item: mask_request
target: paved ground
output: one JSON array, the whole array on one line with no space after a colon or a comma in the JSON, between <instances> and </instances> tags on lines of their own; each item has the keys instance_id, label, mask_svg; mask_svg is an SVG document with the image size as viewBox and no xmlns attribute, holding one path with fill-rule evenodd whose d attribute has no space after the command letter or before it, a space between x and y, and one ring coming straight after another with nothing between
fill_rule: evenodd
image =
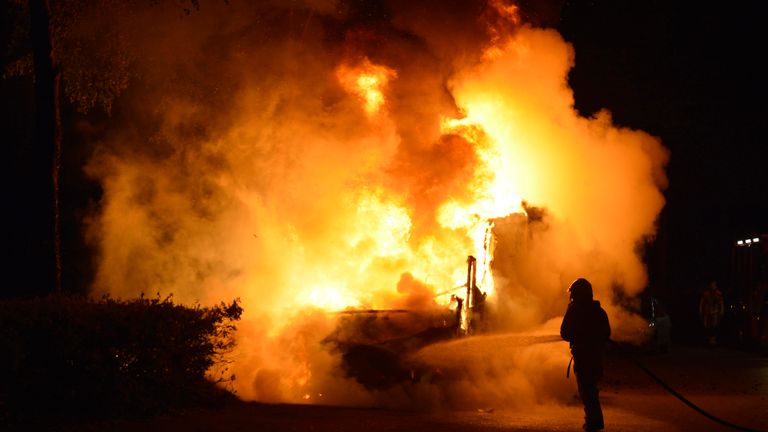
<instances>
[{"instance_id":1,"label":"paved ground","mask_svg":"<svg viewBox=\"0 0 768 432\"><path fill-rule=\"evenodd\" d=\"M422 431L580 431L582 412L578 399L574 399L571 403L539 406L516 410L494 407L492 411L462 411L416 412L398 410L298 405L278 405L242 403L214 410L197 410L145 420L82 426L66 430L153 431L330 431L339 432ZM718 417L751 429L768 431L768 358L726 348L674 347L669 354L642 357L644 364L693 402ZM724 431L733 430L710 421L673 397L624 357L610 354L606 363L606 374L601 392L606 422L606 431Z\"/></svg>"}]
</instances>

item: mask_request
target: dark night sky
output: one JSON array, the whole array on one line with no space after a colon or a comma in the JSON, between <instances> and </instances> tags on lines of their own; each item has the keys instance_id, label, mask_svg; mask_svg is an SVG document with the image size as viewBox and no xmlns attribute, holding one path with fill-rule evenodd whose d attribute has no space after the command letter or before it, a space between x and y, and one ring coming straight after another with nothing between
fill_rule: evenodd
<instances>
[{"instance_id":1,"label":"dark night sky","mask_svg":"<svg viewBox=\"0 0 768 432\"><path fill-rule=\"evenodd\" d=\"M644 130L659 137L672 154L668 172L670 187L666 190L667 204L660 218L658 240L648 251L647 259L651 273L651 289L672 293L698 289L710 278L727 279L731 244L738 238L768 232L768 171L762 149L768 132L765 102L768 96L767 72L762 63L766 50L765 19L767 7L761 2L745 2L738 5L697 3L693 7L674 1L600 1L532 2L523 8L534 21L555 26L576 49L576 66L570 77L578 111L587 116L602 108L610 109L617 124ZM19 115L26 110L13 98L31 89L19 89L6 82L3 86L3 139L21 136L30 125ZM5 235L6 248L24 239L13 233L26 231L24 214L19 213L11 223L23 225ZM13 158L6 159L5 176L24 171L17 165L26 148L16 145ZM18 198L23 195L13 181L4 181L4 195ZM22 202L12 198L12 206Z\"/></svg>"},{"instance_id":2,"label":"dark night sky","mask_svg":"<svg viewBox=\"0 0 768 432\"><path fill-rule=\"evenodd\" d=\"M605 1L563 3L558 28L567 40L574 44L577 64L570 76L578 110L586 116L603 107L612 111L615 123L644 130L659 137L671 152L668 174L670 185L666 192L667 204L661 216L659 238L648 257L652 281L665 289L689 289L714 277L726 284L731 246L736 239L768 232L768 171L763 149L767 130L765 99L768 95L764 59L766 37L764 26L766 8L763 3L753 2L732 6L711 7L700 4L695 8L676 2L652 1L621 2Z\"/></svg>"}]
</instances>

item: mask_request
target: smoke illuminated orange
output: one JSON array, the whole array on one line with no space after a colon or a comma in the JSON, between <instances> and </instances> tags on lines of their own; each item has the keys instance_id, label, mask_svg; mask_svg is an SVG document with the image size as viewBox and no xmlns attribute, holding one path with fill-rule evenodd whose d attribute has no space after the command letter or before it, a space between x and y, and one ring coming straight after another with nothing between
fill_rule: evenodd
<instances>
[{"instance_id":1,"label":"smoke illuminated orange","mask_svg":"<svg viewBox=\"0 0 768 432\"><path fill-rule=\"evenodd\" d=\"M280 9L279 2L233 3L232 7L253 21L238 30L219 24L239 15L223 7L173 26L173 38L149 38L137 30L136 47L157 58L136 76L153 78L136 111L143 114L153 105L153 136L138 139L134 123L110 135L85 168L104 188L103 204L90 220L89 239L100 253L94 290L122 296L161 292L181 301L208 304L239 296L245 309L233 366L238 394L243 398L275 402L372 403L381 395L371 394L339 372L340 357L320 342L334 329L340 312L348 308L428 311L450 317L451 294L464 295L468 254L478 258L478 281L495 313L495 330L530 330L558 317L565 310L564 285L581 275L591 279L598 297L613 298L613 289L632 297L646 285L645 267L636 252L639 241L652 237L663 200L667 154L657 139L643 132L614 126L607 110L587 119L576 114L567 78L574 61L573 49L555 31L522 25L516 7L495 0L478 17L433 16L407 2L393 4L392 23L361 30L356 18L343 33L335 30L344 13L319 1L298 32L283 30L298 16ZM195 74L188 82L203 78L202 65L187 64L214 41L235 39L206 65L224 70L206 77L207 92L185 86L170 95L163 84L183 73ZM617 336L637 325L637 320L617 306L605 303ZM257 27L263 8L280 23ZM223 103L209 104L199 99L229 91ZM188 49L182 54L156 41L169 39ZM523 207L541 209L529 219ZM141 29L167 27L144 24Z\"/></svg>"},{"instance_id":2,"label":"smoke illuminated orange","mask_svg":"<svg viewBox=\"0 0 768 432\"><path fill-rule=\"evenodd\" d=\"M342 86L348 91L358 96L364 103L364 110L370 115L377 113L385 102L384 92L389 81L397 76L395 71L385 66L372 64L366 57L360 64L353 67L346 65L341 65L337 70L337 75Z\"/></svg>"}]
</instances>

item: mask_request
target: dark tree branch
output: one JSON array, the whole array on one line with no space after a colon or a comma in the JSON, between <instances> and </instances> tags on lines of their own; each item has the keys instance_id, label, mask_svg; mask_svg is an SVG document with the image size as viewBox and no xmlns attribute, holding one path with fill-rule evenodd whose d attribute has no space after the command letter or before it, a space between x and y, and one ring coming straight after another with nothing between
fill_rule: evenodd
<instances>
[{"instance_id":1,"label":"dark tree branch","mask_svg":"<svg viewBox=\"0 0 768 432\"><path fill-rule=\"evenodd\" d=\"M50 8L47 0L30 0L30 30L32 43L35 80L36 121L35 144L43 148L50 148L51 161L50 213L51 223L50 230L54 272L54 292L61 292L61 278L62 272L61 249L60 214L60 195L61 145L62 138L59 95L60 71L54 53L50 25Z\"/></svg>"}]
</instances>

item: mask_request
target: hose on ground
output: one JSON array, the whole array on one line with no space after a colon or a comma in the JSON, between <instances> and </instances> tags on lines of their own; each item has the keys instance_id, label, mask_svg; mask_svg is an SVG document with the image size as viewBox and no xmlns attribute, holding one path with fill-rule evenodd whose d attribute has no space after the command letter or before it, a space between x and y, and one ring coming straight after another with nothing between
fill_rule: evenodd
<instances>
[{"instance_id":1,"label":"hose on ground","mask_svg":"<svg viewBox=\"0 0 768 432\"><path fill-rule=\"evenodd\" d=\"M712 421L729 428L740 431L747 432L767 432L756 429L749 428L729 422L719 418L698 406L689 400L656 375L634 356L630 354L628 357L635 365L650 377L669 393L674 396L686 405Z\"/></svg>"}]
</instances>

